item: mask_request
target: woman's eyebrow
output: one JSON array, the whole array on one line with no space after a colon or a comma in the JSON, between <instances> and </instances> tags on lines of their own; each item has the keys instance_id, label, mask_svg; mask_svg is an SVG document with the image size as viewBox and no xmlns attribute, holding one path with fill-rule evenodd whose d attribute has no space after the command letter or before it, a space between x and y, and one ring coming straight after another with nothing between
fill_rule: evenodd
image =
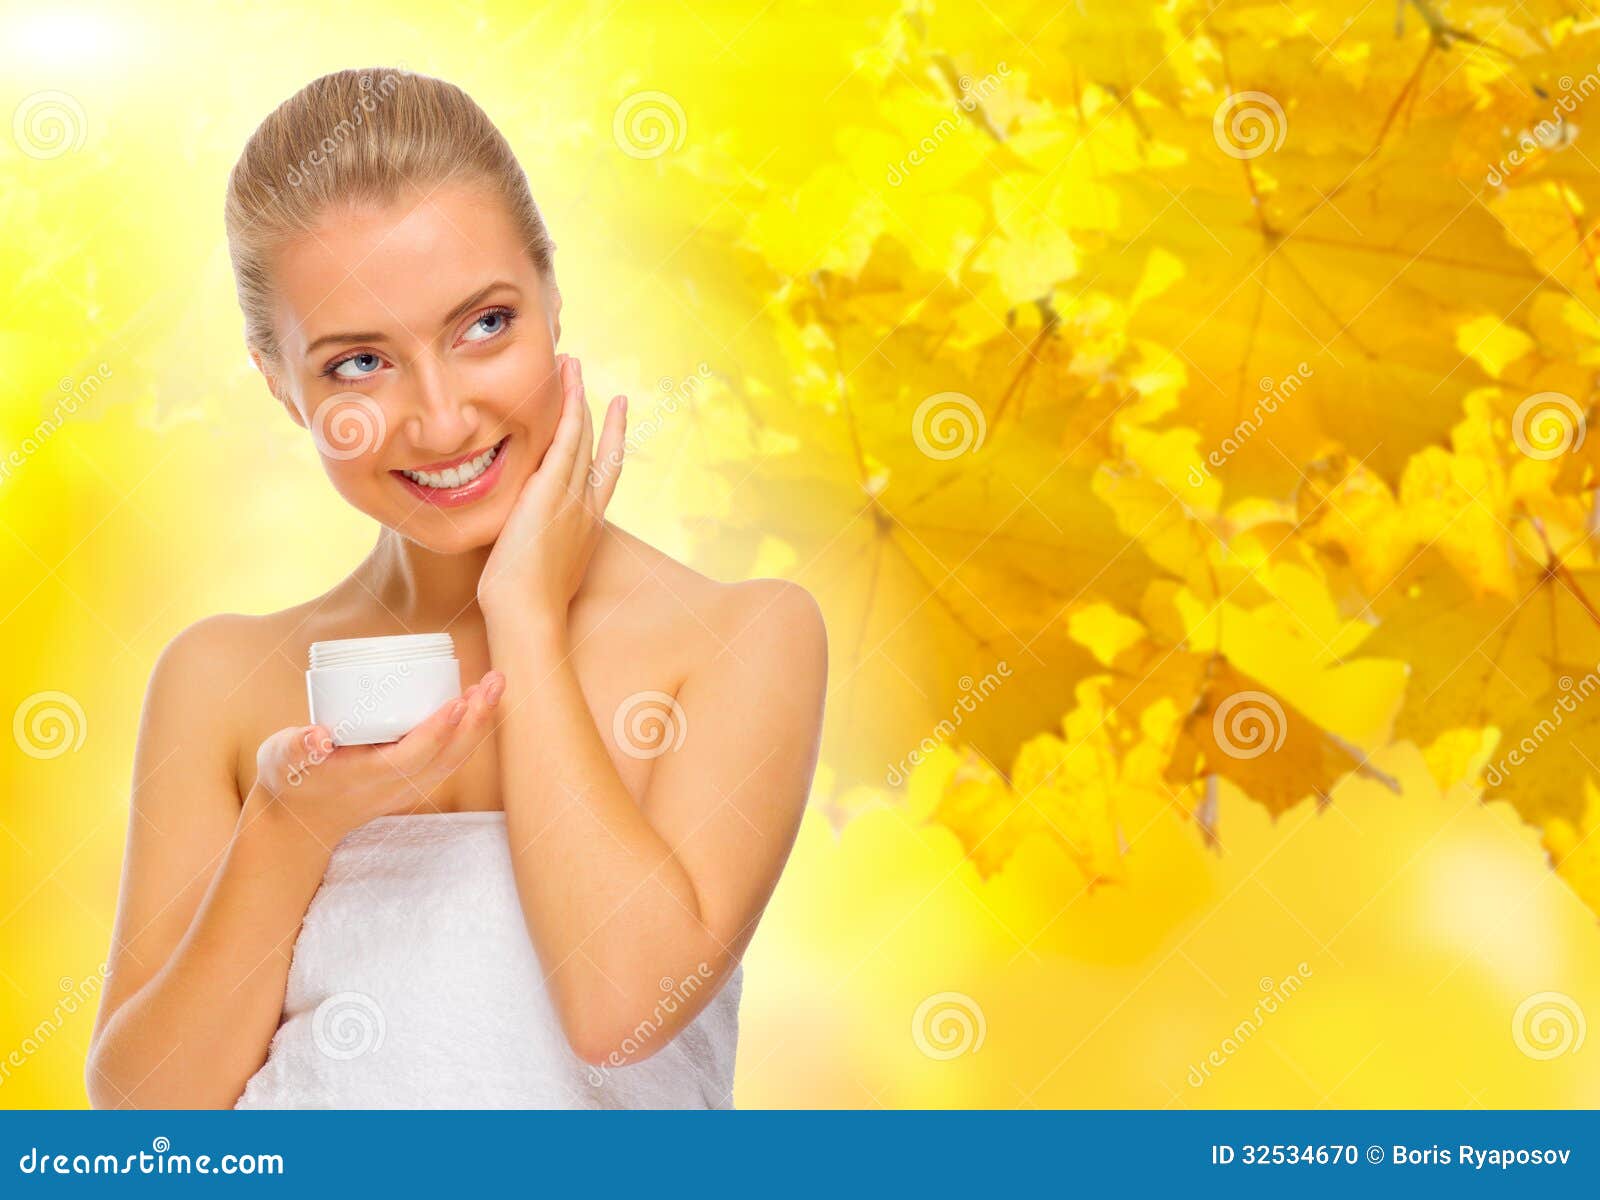
<instances>
[{"instance_id":1,"label":"woman's eyebrow","mask_svg":"<svg viewBox=\"0 0 1600 1200\"><path fill-rule=\"evenodd\" d=\"M496 280L485 286L455 305L440 321L442 327L452 323L496 290L503 288L517 291L516 285L506 280ZM389 340L388 335L380 331L330 333L319 337L309 344L306 350L306 357L310 358L319 347L325 344L368 341L376 342Z\"/></svg>"}]
</instances>

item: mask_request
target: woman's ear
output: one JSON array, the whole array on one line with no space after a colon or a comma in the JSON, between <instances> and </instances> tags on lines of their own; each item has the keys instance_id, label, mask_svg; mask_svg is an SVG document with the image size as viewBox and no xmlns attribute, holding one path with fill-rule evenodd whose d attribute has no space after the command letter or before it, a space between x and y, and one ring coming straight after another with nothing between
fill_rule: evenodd
<instances>
[{"instance_id":1,"label":"woman's ear","mask_svg":"<svg viewBox=\"0 0 1600 1200\"><path fill-rule=\"evenodd\" d=\"M306 428L306 423L298 409L282 387L278 377L265 357L259 350L250 349L251 360L262 375L269 390L280 403L293 421L302 428Z\"/></svg>"}]
</instances>

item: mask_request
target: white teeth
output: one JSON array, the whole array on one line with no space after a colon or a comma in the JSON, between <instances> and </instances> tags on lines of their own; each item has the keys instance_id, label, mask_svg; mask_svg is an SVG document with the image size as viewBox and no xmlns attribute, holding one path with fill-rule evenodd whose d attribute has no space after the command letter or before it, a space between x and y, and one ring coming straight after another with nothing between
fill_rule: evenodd
<instances>
[{"instance_id":1,"label":"white teeth","mask_svg":"<svg viewBox=\"0 0 1600 1200\"><path fill-rule=\"evenodd\" d=\"M413 481L425 487L445 489L461 487L471 482L483 473L494 460L499 450L498 444L472 459L439 472L404 470L400 473Z\"/></svg>"}]
</instances>

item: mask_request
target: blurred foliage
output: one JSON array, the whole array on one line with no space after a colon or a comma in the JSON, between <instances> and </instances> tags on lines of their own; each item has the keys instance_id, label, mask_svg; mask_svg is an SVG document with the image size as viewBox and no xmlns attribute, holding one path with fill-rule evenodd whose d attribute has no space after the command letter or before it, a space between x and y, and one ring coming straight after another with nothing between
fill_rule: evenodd
<instances>
[{"instance_id":1,"label":"blurred foliage","mask_svg":"<svg viewBox=\"0 0 1600 1200\"><path fill-rule=\"evenodd\" d=\"M888 18L855 63L877 103L833 131L834 151L797 185L766 187L755 172L732 238L783 365L747 374L718 424L788 438L758 459L731 455L725 473L741 487L700 543L707 560L729 564L761 538L780 538L835 620L838 721L829 760L864 779L883 772L885 747L912 747L950 715L965 680L1007 664L1012 673L959 723L967 761L935 810L991 869L1033 828L1055 831L1089 878L1119 876L1119 790L1163 788L1213 836L1220 780L1276 812L1329 789L1382 745L1408 739L1426 751L1440 787L1475 778L1563 847L1597 818L1585 810L1585 781L1599 774L1600 668L1600 574L1593 543L1597 440L1585 436L1596 394L1600 177L1580 135L1600 77L1600 23L1562 4L1298 9L1278 2L1170 3L912 7ZM1598 908L1597 881L1556 848L1567 878Z\"/></svg>"}]
</instances>

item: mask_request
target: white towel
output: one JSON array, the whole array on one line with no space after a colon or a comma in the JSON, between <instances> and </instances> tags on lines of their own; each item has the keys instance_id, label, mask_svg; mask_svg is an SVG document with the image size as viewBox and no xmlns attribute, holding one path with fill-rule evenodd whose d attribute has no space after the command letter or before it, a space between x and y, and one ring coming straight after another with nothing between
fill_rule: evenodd
<instances>
[{"instance_id":1,"label":"white towel","mask_svg":"<svg viewBox=\"0 0 1600 1200\"><path fill-rule=\"evenodd\" d=\"M662 1049L635 1064L591 1066L575 1056L564 1038L528 934L516 889L503 812L384 816L358 828L339 843L295 943L282 1018L265 1063L249 1081L236 1108L731 1108L742 969L737 967L703 1011ZM663 1017L711 982L694 974L684 981L664 980L659 1007L633 1033L639 1046L658 1036Z\"/></svg>"}]
</instances>

